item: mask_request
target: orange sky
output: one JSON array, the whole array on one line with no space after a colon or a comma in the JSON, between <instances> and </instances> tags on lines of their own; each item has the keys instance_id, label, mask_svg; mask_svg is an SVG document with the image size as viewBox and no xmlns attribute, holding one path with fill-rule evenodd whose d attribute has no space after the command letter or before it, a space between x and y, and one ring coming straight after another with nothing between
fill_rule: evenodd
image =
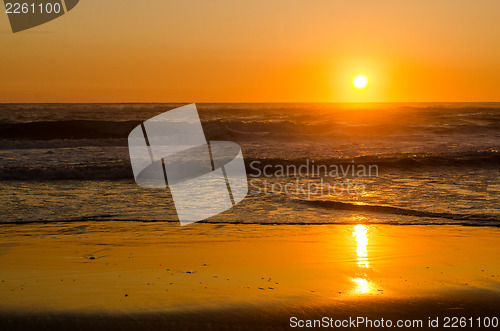
<instances>
[{"instance_id":1,"label":"orange sky","mask_svg":"<svg viewBox=\"0 0 500 331\"><path fill-rule=\"evenodd\" d=\"M500 2L488 0L465 1L459 0L428 1L382 0L378 1L288 0L268 0L236 1L232 0L182 1L82 0L78 6L63 17L30 30L12 35L6 13L0 13L0 102L252 102L465 101L500 101ZM371 81L364 91L356 91L350 82L356 74L365 74Z\"/></svg>"}]
</instances>

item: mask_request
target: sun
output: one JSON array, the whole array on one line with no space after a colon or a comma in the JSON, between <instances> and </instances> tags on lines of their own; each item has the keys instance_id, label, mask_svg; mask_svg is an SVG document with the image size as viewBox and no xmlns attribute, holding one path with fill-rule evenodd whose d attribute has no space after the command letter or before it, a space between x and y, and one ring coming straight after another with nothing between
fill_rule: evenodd
<instances>
[{"instance_id":1,"label":"sun","mask_svg":"<svg viewBox=\"0 0 500 331\"><path fill-rule=\"evenodd\" d=\"M353 84L355 88L360 89L364 89L367 85L368 84L368 80L366 76L364 75L357 75L353 80Z\"/></svg>"}]
</instances>

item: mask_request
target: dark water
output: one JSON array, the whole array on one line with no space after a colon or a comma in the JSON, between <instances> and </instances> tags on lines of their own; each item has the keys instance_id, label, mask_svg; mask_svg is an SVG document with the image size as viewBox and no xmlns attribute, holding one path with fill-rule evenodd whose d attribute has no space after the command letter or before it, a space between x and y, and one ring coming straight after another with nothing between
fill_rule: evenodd
<instances>
[{"instance_id":1,"label":"dark water","mask_svg":"<svg viewBox=\"0 0 500 331\"><path fill-rule=\"evenodd\" d=\"M416 104L199 104L198 108L207 140L228 140L240 143L245 159L250 182L250 193L244 201L230 210L207 221L215 222L270 223L349 223L435 224L500 225L500 103L420 103ZM42 104L16 105L0 104L0 137L1 223L70 220L113 220L176 221L175 211L164 191L144 189L135 185L128 158L127 137L132 128L151 117L180 105L172 104ZM311 172L311 164L326 166L329 172L333 167L376 166L377 172L368 177L348 172L336 176ZM279 173L280 168L296 169L307 164L307 174ZM341 193L315 189L319 185L335 185L344 187ZM363 188L361 193L349 194L344 188L356 185ZM293 190L298 184L307 190ZM282 192L285 187L292 188L291 193Z\"/></svg>"}]
</instances>

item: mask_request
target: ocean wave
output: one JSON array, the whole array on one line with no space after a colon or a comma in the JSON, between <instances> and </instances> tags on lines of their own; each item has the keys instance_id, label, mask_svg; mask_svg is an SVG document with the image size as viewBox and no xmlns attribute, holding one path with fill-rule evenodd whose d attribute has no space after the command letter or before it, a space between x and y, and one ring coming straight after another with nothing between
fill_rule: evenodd
<instances>
[{"instance_id":1,"label":"ocean wave","mask_svg":"<svg viewBox=\"0 0 500 331\"><path fill-rule=\"evenodd\" d=\"M337 210L346 210L356 212L364 212L385 214L405 216L410 216L422 218L438 218L457 221L469 221L475 224L483 222L489 224L500 224L500 218L491 215L483 214L462 214L438 212L433 212L416 210L396 207L379 205L357 204L327 200L317 200L293 199L297 203L306 204L311 206Z\"/></svg>"},{"instance_id":2,"label":"ocean wave","mask_svg":"<svg viewBox=\"0 0 500 331\"><path fill-rule=\"evenodd\" d=\"M109 138L107 139L62 139L40 140L18 140L6 139L0 140L0 150L12 150L35 149L47 149L52 151L63 148L93 147L128 147L128 142L127 138Z\"/></svg>"},{"instance_id":3,"label":"ocean wave","mask_svg":"<svg viewBox=\"0 0 500 331\"><path fill-rule=\"evenodd\" d=\"M368 166L376 165L380 169L415 169L435 167L466 167L489 168L500 168L500 153L495 150L487 150L483 151L475 151L456 153L452 153L445 155L431 155L427 154L421 155L410 154L392 155L382 155L378 154L347 158L335 158L327 157L314 159L314 167L320 171L325 171L320 166L326 166L327 171L330 171L332 166L345 167L349 165L357 167L361 165ZM252 174L259 173L265 166L278 167L282 167L293 166L297 167L305 165L311 166L311 160L307 158L292 159L288 158L284 159L280 158L254 158L252 159L244 159L247 166L247 171ZM318 173L318 171L313 172Z\"/></svg>"},{"instance_id":4,"label":"ocean wave","mask_svg":"<svg viewBox=\"0 0 500 331\"><path fill-rule=\"evenodd\" d=\"M47 181L56 180L108 180L133 179L133 173L130 165L115 165L111 166L107 165L102 166L90 165L70 165L72 166L49 167L6 167L0 168L0 180L6 181L9 180Z\"/></svg>"},{"instance_id":5,"label":"ocean wave","mask_svg":"<svg viewBox=\"0 0 500 331\"><path fill-rule=\"evenodd\" d=\"M344 121L329 120L317 121L300 121L288 119L248 120L226 120L217 119L202 122L208 140L231 139L242 141L263 137L267 138L306 139L320 139L354 137L407 136L418 135L423 136L458 135L499 134L500 130L500 122L487 121L448 123L429 123L425 124L401 123L397 121L390 123L348 123ZM99 139L126 139L131 130L142 122L140 121L108 121L86 120L64 120L62 121L45 121L14 123L0 122L0 139L10 140Z\"/></svg>"},{"instance_id":6,"label":"ocean wave","mask_svg":"<svg viewBox=\"0 0 500 331\"><path fill-rule=\"evenodd\" d=\"M500 228L500 223L499 219L478 221L476 220L465 220L449 219L441 221L435 218L431 219L426 218L414 219L386 219L388 220L377 219L371 220L367 219L363 220L363 224L372 225L395 225L399 226L422 225L430 226L433 225L454 225L476 227L491 227ZM335 221L336 220L324 221L311 221L307 222L299 221L266 221L234 219L214 220L207 220L195 222L201 224L225 225L264 226L311 226L334 225L355 225L360 224L358 220L347 221L343 220ZM62 220L14 220L4 221L0 220L0 224L21 224L54 223L72 223L117 222L163 223L179 224L178 220L152 219L136 219L132 218L118 217L111 215L98 215L96 216L88 216Z\"/></svg>"},{"instance_id":7,"label":"ocean wave","mask_svg":"<svg viewBox=\"0 0 500 331\"><path fill-rule=\"evenodd\" d=\"M98 139L121 138L126 138L132 129L141 123L140 121L129 121L119 122L101 121L79 120L66 120L64 121L45 121L22 123L0 123L0 139L16 140L17 139L42 140L59 139Z\"/></svg>"},{"instance_id":8,"label":"ocean wave","mask_svg":"<svg viewBox=\"0 0 500 331\"><path fill-rule=\"evenodd\" d=\"M245 164L248 175L257 176L267 167L269 173L269 167L275 168L279 167L288 168L286 167L297 168L307 166L318 170L308 171L322 176L325 166L329 173L333 167L348 169L353 166L357 169L361 166L377 166L379 173L385 169L408 170L437 167L460 167L491 168L496 169L500 168L500 153L493 151L480 151L443 156L427 155L420 156L406 155L381 157L380 155L371 155L346 159L332 158L327 158L310 160L305 158L296 159L282 158L245 158ZM42 164L35 166L27 164L16 166L0 166L0 180L98 180L133 179L133 173L128 158L120 158L110 162L96 163L94 159L85 164L85 160L78 164L71 163L65 164L64 160L59 161L59 165L46 165Z\"/></svg>"}]
</instances>

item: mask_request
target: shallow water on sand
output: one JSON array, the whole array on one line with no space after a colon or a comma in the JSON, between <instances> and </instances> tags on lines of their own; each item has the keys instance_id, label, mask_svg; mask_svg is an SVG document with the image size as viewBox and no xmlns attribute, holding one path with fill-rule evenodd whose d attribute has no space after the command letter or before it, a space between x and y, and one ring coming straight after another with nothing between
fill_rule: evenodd
<instances>
[{"instance_id":1,"label":"shallow water on sand","mask_svg":"<svg viewBox=\"0 0 500 331\"><path fill-rule=\"evenodd\" d=\"M132 313L165 312L256 307L277 309L283 305L309 306L329 303L337 307L358 300L368 302L383 298L390 300L416 300L420 298L439 298L445 302L450 294L471 295L482 291L498 297L500 290L500 267L493 257L499 254L500 231L496 229L453 226L331 225L293 225L193 224L182 227L166 223L118 222L77 222L16 225L4 225L1 230L3 239L0 260L2 267L0 290L2 311L111 312Z\"/></svg>"}]
</instances>

